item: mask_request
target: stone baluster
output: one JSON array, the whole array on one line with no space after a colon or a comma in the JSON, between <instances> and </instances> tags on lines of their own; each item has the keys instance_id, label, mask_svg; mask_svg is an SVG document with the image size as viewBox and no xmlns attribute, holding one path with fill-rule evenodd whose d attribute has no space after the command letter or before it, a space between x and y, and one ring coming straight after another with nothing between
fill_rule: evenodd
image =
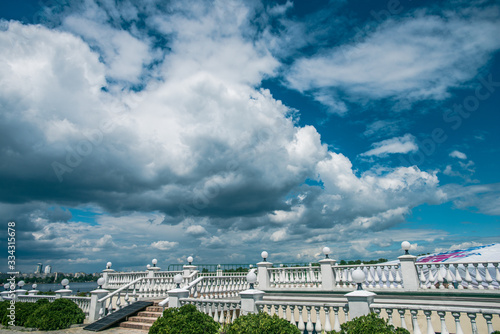
<instances>
[{"instance_id":1,"label":"stone baluster","mask_svg":"<svg viewBox=\"0 0 500 334\"><path fill-rule=\"evenodd\" d=\"M402 288L402 281L400 273L400 269L399 266L395 266L396 272L396 276L395 280L397 285L397 288L400 289Z\"/></svg>"},{"instance_id":2,"label":"stone baluster","mask_svg":"<svg viewBox=\"0 0 500 334\"><path fill-rule=\"evenodd\" d=\"M291 314L290 323L294 325L298 325L297 324L295 320L295 316L294 311L295 311L295 307L294 305L290 305L290 310Z\"/></svg>"},{"instance_id":3,"label":"stone baluster","mask_svg":"<svg viewBox=\"0 0 500 334\"><path fill-rule=\"evenodd\" d=\"M275 304L273 305L274 307L274 314L275 314L279 317L280 317L279 313L279 309L280 305L279 304ZM271 312L270 313L271 315Z\"/></svg>"},{"instance_id":4,"label":"stone baluster","mask_svg":"<svg viewBox=\"0 0 500 334\"><path fill-rule=\"evenodd\" d=\"M385 271L385 266L380 266L381 270L381 274L382 288L388 288L387 279L387 277Z\"/></svg>"},{"instance_id":5,"label":"stone baluster","mask_svg":"<svg viewBox=\"0 0 500 334\"><path fill-rule=\"evenodd\" d=\"M388 276L389 286L391 289L395 288L394 283L394 279L392 271L392 266L388 266Z\"/></svg>"},{"instance_id":6,"label":"stone baluster","mask_svg":"<svg viewBox=\"0 0 500 334\"><path fill-rule=\"evenodd\" d=\"M305 329L305 324L303 320L303 307L302 305L298 305L297 307L299 311L299 321L297 327L301 332L302 334Z\"/></svg>"},{"instance_id":7,"label":"stone baluster","mask_svg":"<svg viewBox=\"0 0 500 334\"><path fill-rule=\"evenodd\" d=\"M497 283L497 286L498 284L500 289L500 271L498 267L499 265L499 263L493 263L493 266L494 264L496 274L495 275L495 279Z\"/></svg>"},{"instance_id":8,"label":"stone baluster","mask_svg":"<svg viewBox=\"0 0 500 334\"><path fill-rule=\"evenodd\" d=\"M422 265L418 266L418 267L420 271L419 279L420 281L420 285L421 289L427 289L426 278L426 277L424 273L424 266Z\"/></svg>"},{"instance_id":9,"label":"stone baluster","mask_svg":"<svg viewBox=\"0 0 500 334\"><path fill-rule=\"evenodd\" d=\"M336 284L335 287L339 289L340 287L340 283L342 280L342 270L339 268L335 268L335 280Z\"/></svg>"},{"instance_id":10,"label":"stone baluster","mask_svg":"<svg viewBox=\"0 0 500 334\"><path fill-rule=\"evenodd\" d=\"M373 268L369 266L365 267L367 268L367 276L368 288L373 288L374 286L373 281L373 277L371 272L371 268Z\"/></svg>"},{"instance_id":11,"label":"stone baluster","mask_svg":"<svg viewBox=\"0 0 500 334\"><path fill-rule=\"evenodd\" d=\"M403 309L398 309L398 313L400 314L401 326L402 328L407 329L407 327L405 317L405 310Z\"/></svg>"},{"instance_id":12,"label":"stone baluster","mask_svg":"<svg viewBox=\"0 0 500 334\"><path fill-rule=\"evenodd\" d=\"M349 321L349 309L348 305L347 305L343 307L343 309L345 316L346 322Z\"/></svg>"},{"instance_id":13,"label":"stone baluster","mask_svg":"<svg viewBox=\"0 0 500 334\"><path fill-rule=\"evenodd\" d=\"M341 330L339 318L339 307L333 307L334 315L334 325L333 330L338 331L340 331Z\"/></svg>"},{"instance_id":14,"label":"stone baluster","mask_svg":"<svg viewBox=\"0 0 500 334\"><path fill-rule=\"evenodd\" d=\"M220 322L219 321L219 311L218 313L219 303L217 302L213 302L214 308L214 316L213 318L216 323Z\"/></svg>"},{"instance_id":15,"label":"stone baluster","mask_svg":"<svg viewBox=\"0 0 500 334\"><path fill-rule=\"evenodd\" d=\"M467 313L468 318L469 317L471 324L471 326L472 334L478 334L478 330L476 322L476 314L474 313Z\"/></svg>"},{"instance_id":16,"label":"stone baluster","mask_svg":"<svg viewBox=\"0 0 500 334\"><path fill-rule=\"evenodd\" d=\"M432 265L427 265L428 269L428 277L431 290L436 288L435 283L436 278L434 277L434 273L432 271Z\"/></svg>"},{"instance_id":17,"label":"stone baluster","mask_svg":"<svg viewBox=\"0 0 500 334\"><path fill-rule=\"evenodd\" d=\"M374 284L376 288L381 288L380 279L378 272L378 268L380 267L377 266L375 267L374 268Z\"/></svg>"},{"instance_id":18,"label":"stone baluster","mask_svg":"<svg viewBox=\"0 0 500 334\"><path fill-rule=\"evenodd\" d=\"M207 313L208 315L213 318L212 309L212 307L213 303L211 302L207 302L207 308L208 306Z\"/></svg>"},{"instance_id":19,"label":"stone baluster","mask_svg":"<svg viewBox=\"0 0 500 334\"><path fill-rule=\"evenodd\" d=\"M474 263L473 265L475 269L475 279L477 283L477 289L484 289L483 284L482 286L483 279L479 271L478 264L479 263Z\"/></svg>"},{"instance_id":20,"label":"stone baluster","mask_svg":"<svg viewBox=\"0 0 500 334\"><path fill-rule=\"evenodd\" d=\"M433 328L431 319L432 311L426 310L425 309L424 314L426 318L427 326L427 334L435 334L435 332Z\"/></svg>"},{"instance_id":21,"label":"stone baluster","mask_svg":"<svg viewBox=\"0 0 500 334\"><path fill-rule=\"evenodd\" d=\"M280 305L280 307L282 311L282 318L286 320L287 320L287 316L286 311L287 306L285 304L281 304L283 305Z\"/></svg>"},{"instance_id":22,"label":"stone baluster","mask_svg":"<svg viewBox=\"0 0 500 334\"><path fill-rule=\"evenodd\" d=\"M485 318L487 325L488 333L492 333L494 330L492 323L493 314L483 314L484 319Z\"/></svg>"},{"instance_id":23,"label":"stone baluster","mask_svg":"<svg viewBox=\"0 0 500 334\"><path fill-rule=\"evenodd\" d=\"M445 266L446 274L445 278L448 284L448 289L454 289L453 280L453 278L451 272L450 265L448 264L443 265Z\"/></svg>"},{"instance_id":24,"label":"stone baluster","mask_svg":"<svg viewBox=\"0 0 500 334\"><path fill-rule=\"evenodd\" d=\"M313 329L314 329L311 318L311 312L312 306L308 305L306 306L307 314L307 320L306 331L307 329L308 333L312 333Z\"/></svg>"},{"instance_id":25,"label":"stone baluster","mask_svg":"<svg viewBox=\"0 0 500 334\"><path fill-rule=\"evenodd\" d=\"M116 303L115 303L118 310L122 308L121 305L121 292L118 292L117 297Z\"/></svg>"},{"instance_id":26,"label":"stone baluster","mask_svg":"<svg viewBox=\"0 0 500 334\"><path fill-rule=\"evenodd\" d=\"M494 289L493 283L492 285L493 280L489 272L488 267L488 263L483 263L483 266L485 270L485 281L487 284L487 288L490 289Z\"/></svg>"},{"instance_id":27,"label":"stone baluster","mask_svg":"<svg viewBox=\"0 0 500 334\"><path fill-rule=\"evenodd\" d=\"M386 308L386 312L388 316L388 323L391 325L395 324L393 322L393 309L389 309L391 308L387 309Z\"/></svg>"},{"instance_id":28,"label":"stone baluster","mask_svg":"<svg viewBox=\"0 0 500 334\"><path fill-rule=\"evenodd\" d=\"M328 306L323 306L323 307L325 314L325 324L324 328L325 332L329 332L332 331L332 328L330 320L330 307Z\"/></svg>"},{"instance_id":29,"label":"stone baluster","mask_svg":"<svg viewBox=\"0 0 500 334\"><path fill-rule=\"evenodd\" d=\"M456 331L455 329L456 334L464 334L464 333L461 326L460 321L460 316L461 316L460 312L452 312L452 316L453 316L455 321L455 325Z\"/></svg>"},{"instance_id":30,"label":"stone baluster","mask_svg":"<svg viewBox=\"0 0 500 334\"><path fill-rule=\"evenodd\" d=\"M444 284L444 279L441 272L441 266L440 264L436 264L437 271L437 275L438 287L440 289L445 289Z\"/></svg>"},{"instance_id":31,"label":"stone baluster","mask_svg":"<svg viewBox=\"0 0 500 334\"><path fill-rule=\"evenodd\" d=\"M441 326L441 334L449 334L449 331L448 331L446 326L445 319L446 312L444 311L438 311L437 313L440 318Z\"/></svg>"},{"instance_id":32,"label":"stone baluster","mask_svg":"<svg viewBox=\"0 0 500 334\"><path fill-rule=\"evenodd\" d=\"M233 303L233 312L231 322L234 322L236 319L236 314L238 303Z\"/></svg>"},{"instance_id":33,"label":"stone baluster","mask_svg":"<svg viewBox=\"0 0 500 334\"><path fill-rule=\"evenodd\" d=\"M321 307L319 306L314 306L316 318L316 322L314 328L316 332L317 333L321 333L322 329L321 322L320 311Z\"/></svg>"},{"instance_id":34,"label":"stone baluster","mask_svg":"<svg viewBox=\"0 0 500 334\"><path fill-rule=\"evenodd\" d=\"M467 283L467 287L470 289L472 289L472 278L468 269L468 264L464 264L465 272L465 278L464 278Z\"/></svg>"},{"instance_id":35,"label":"stone baluster","mask_svg":"<svg viewBox=\"0 0 500 334\"><path fill-rule=\"evenodd\" d=\"M110 297L109 299L109 303L107 309L107 315L111 314L113 313L113 309L112 302L113 297Z\"/></svg>"},{"instance_id":36,"label":"stone baluster","mask_svg":"<svg viewBox=\"0 0 500 334\"><path fill-rule=\"evenodd\" d=\"M457 284L457 289L463 289L462 280L462 278L459 272L458 265L459 264L453 264L453 265L455 269L455 281Z\"/></svg>"},{"instance_id":37,"label":"stone baluster","mask_svg":"<svg viewBox=\"0 0 500 334\"><path fill-rule=\"evenodd\" d=\"M417 318L418 314L418 310L410 310L412 321L413 334L422 334L418 324Z\"/></svg>"}]
</instances>

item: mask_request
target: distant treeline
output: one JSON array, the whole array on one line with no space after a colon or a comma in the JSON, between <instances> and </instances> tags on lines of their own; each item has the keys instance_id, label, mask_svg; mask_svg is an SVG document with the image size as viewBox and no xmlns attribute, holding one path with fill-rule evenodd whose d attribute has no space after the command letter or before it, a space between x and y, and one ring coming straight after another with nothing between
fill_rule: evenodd
<instances>
[{"instance_id":1,"label":"distant treeline","mask_svg":"<svg viewBox=\"0 0 500 334\"><path fill-rule=\"evenodd\" d=\"M16 277L16 282L23 280L27 284L31 284L35 283L40 284L51 284L53 283L60 284L63 279L67 278L71 283L80 282L92 282L96 281L100 277L90 274L82 275L78 277L74 277L74 275L68 274L58 274L56 279L55 275L42 278L43 277ZM11 276L6 274L2 274L0 278L0 282L4 284L9 282L6 280Z\"/></svg>"}]
</instances>

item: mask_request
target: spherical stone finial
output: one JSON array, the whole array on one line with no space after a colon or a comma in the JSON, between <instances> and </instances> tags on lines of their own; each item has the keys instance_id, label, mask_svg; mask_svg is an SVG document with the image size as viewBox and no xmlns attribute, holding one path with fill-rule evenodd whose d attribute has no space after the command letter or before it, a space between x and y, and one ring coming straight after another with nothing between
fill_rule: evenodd
<instances>
[{"instance_id":1,"label":"spherical stone finial","mask_svg":"<svg viewBox=\"0 0 500 334\"><path fill-rule=\"evenodd\" d=\"M152 262L153 266L156 266L157 262L158 262L157 259L153 259Z\"/></svg>"},{"instance_id":2,"label":"spherical stone finial","mask_svg":"<svg viewBox=\"0 0 500 334\"><path fill-rule=\"evenodd\" d=\"M64 287L68 285L69 284L69 280L68 279L64 279L61 281L61 285Z\"/></svg>"},{"instance_id":3,"label":"spherical stone finial","mask_svg":"<svg viewBox=\"0 0 500 334\"><path fill-rule=\"evenodd\" d=\"M406 241L403 241L401 244L402 249L405 251L405 255L408 254L409 254L409 250L411 247L411 246L410 242Z\"/></svg>"},{"instance_id":4,"label":"spherical stone finial","mask_svg":"<svg viewBox=\"0 0 500 334\"><path fill-rule=\"evenodd\" d=\"M267 260L268 256L269 255L267 251L263 251L261 254L261 256L265 262Z\"/></svg>"},{"instance_id":5,"label":"spherical stone finial","mask_svg":"<svg viewBox=\"0 0 500 334\"><path fill-rule=\"evenodd\" d=\"M174 277L174 282L177 286L177 288L180 288L180 284L182 283L183 279L182 275L180 274L176 274Z\"/></svg>"},{"instance_id":6,"label":"spherical stone finial","mask_svg":"<svg viewBox=\"0 0 500 334\"><path fill-rule=\"evenodd\" d=\"M5 283L7 284L4 284L4 287L7 291L10 287L10 284L9 283Z\"/></svg>"},{"instance_id":7,"label":"spherical stone finial","mask_svg":"<svg viewBox=\"0 0 500 334\"><path fill-rule=\"evenodd\" d=\"M257 278L256 274L252 271L246 275L247 282L250 284L250 289L253 289L253 287L257 280Z\"/></svg>"},{"instance_id":8,"label":"spherical stone finial","mask_svg":"<svg viewBox=\"0 0 500 334\"><path fill-rule=\"evenodd\" d=\"M102 277L100 277L97 281L98 286L102 288L102 287L105 283L105 279Z\"/></svg>"},{"instance_id":9,"label":"spherical stone finial","mask_svg":"<svg viewBox=\"0 0 500 334\"><path fill-rule=\"evenodd\" d=\"M355 269L352 274L352 278L354 282L360 284L358 283L363 283L365 280L365 274L362 270L358 269Z\"/></svg>"},{"instance_id":10,"label":"spherical stone finial","mask_svg":"<svg viewBox=\"0 0 500 334\"><path fill-rule=\"evenodd\" d=\"M366 278L364 271L360 269L357 269L352 272L352 278L354 282L358 285L358 290L362 290L362 288L361 284L365 281L365 276Z\"/></svg>"},{"instance_id":11,"label":"spherical stone finial","mask_svg":"<svg viewBox=\"0 0 500 334\"><path fill-rule=\"evenodd\" d=\"M329 258L329 254L331 254L331 249L329 247L325 246L322 250L322 251L325 255L326 258Z\"/></svg>"},{"instance_id":12,"label":"spherical stone finial","mask_svg":"<svg viewBox=\"0 0 500 334\"><path fill-rule=\"evenodd\" d=\"M112 265L112 262L107 262L106 267L108 269L110 269Z\"/></svg>"},{"instance_id":13,"label":"spherical stone finial","mask_svg":"<svg viewBox=\"0 0 500 334\"><path fill-rule=\"evenodd\" d=\"M25 284L25 282L21 280L21 282L20 280L17 284L21 289Z\"/></svg>"},{"instance_id":14,"label":"spherical stone finial","mask_svg":"<svg viewBox=\"0 0 500 334\"><path fill-rule=\"evenodd\" d=\"M36 282L35 284L32 284L32 289L35 290L36 290L37 286Z\"/></svg>"},{"instance_id":15,"label":"spherical stone finial","mask_svg":"<svg viewBox=\"0 0 500 334\"><path fill-rule=\"evenodd\" d=\"M147 269L151 268L151 265L149 264L147 264Z\"/></svg>"},{"instance_id":16,"label":"spherical stone finial","mask_svg":"<svg viewBox=\"0 0 500 334\"><path fill-rule=\"evenodd\" d=\"M187 259L187 260L189 264L190 266L193 261L194 260L192 256L189 256Z\"/></svg>"}]
</instances>

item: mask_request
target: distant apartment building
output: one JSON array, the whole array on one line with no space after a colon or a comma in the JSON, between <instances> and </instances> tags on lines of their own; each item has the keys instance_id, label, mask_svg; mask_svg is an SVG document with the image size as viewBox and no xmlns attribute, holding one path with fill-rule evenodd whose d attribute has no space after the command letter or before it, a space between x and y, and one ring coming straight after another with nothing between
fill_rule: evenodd
<instances>
[{"instance_id":1,"label":"distant apartment building","mask_svg":"<svg viewBox=\"0 0 500 334\"><path fill-rule=\"evenodd\" d=\"M46 274L50 274L52 269L51 265L46 265L44 272Z\"/></svg>"},{"instance_id":2,"label":"distant apartment building","mask_svg":"<svg viewBox=\"0 0 500 334\"><path fill-rule=\"evenodd\" d=\"M38 263L37 266L35 273L35 274L39 274L43 272L42 269L43 269L43 265L42 263Z\"/></svg>"}]
</instances>

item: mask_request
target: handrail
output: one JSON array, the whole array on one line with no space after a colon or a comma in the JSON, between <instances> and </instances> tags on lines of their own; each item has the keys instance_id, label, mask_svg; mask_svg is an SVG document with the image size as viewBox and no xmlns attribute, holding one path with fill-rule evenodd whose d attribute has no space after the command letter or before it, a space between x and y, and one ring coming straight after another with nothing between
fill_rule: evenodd
<instances>
[{"instance_id":1,"label":"handrail","mask_svg":"<svg viewBox=\"0 0 500 334\"><path fill-rule=\"evenodd\" d=\"M433 305L413 304L400 304L378 303L374 303L370 304L370 308L374 308L389 309L387 308L398 309L414 310L416 309L426 311L436 311L441 310L449 312L479 313L484 314L500 314L500 308L477 308L454 306Z\"/></svg>"},{"instance_id":2,"label":"handrail","mask_svg":"<svg viewBox=\"0 0 500 334\"><path fill-rule=\"evenodd\" d=\"M148 277L141 277L127 284L113 292L98 300L99 304L100 303L113 296L119 293L125 289L130 287L132 285L142 280L148 279Z\"/></svg>"}]
</instances>

